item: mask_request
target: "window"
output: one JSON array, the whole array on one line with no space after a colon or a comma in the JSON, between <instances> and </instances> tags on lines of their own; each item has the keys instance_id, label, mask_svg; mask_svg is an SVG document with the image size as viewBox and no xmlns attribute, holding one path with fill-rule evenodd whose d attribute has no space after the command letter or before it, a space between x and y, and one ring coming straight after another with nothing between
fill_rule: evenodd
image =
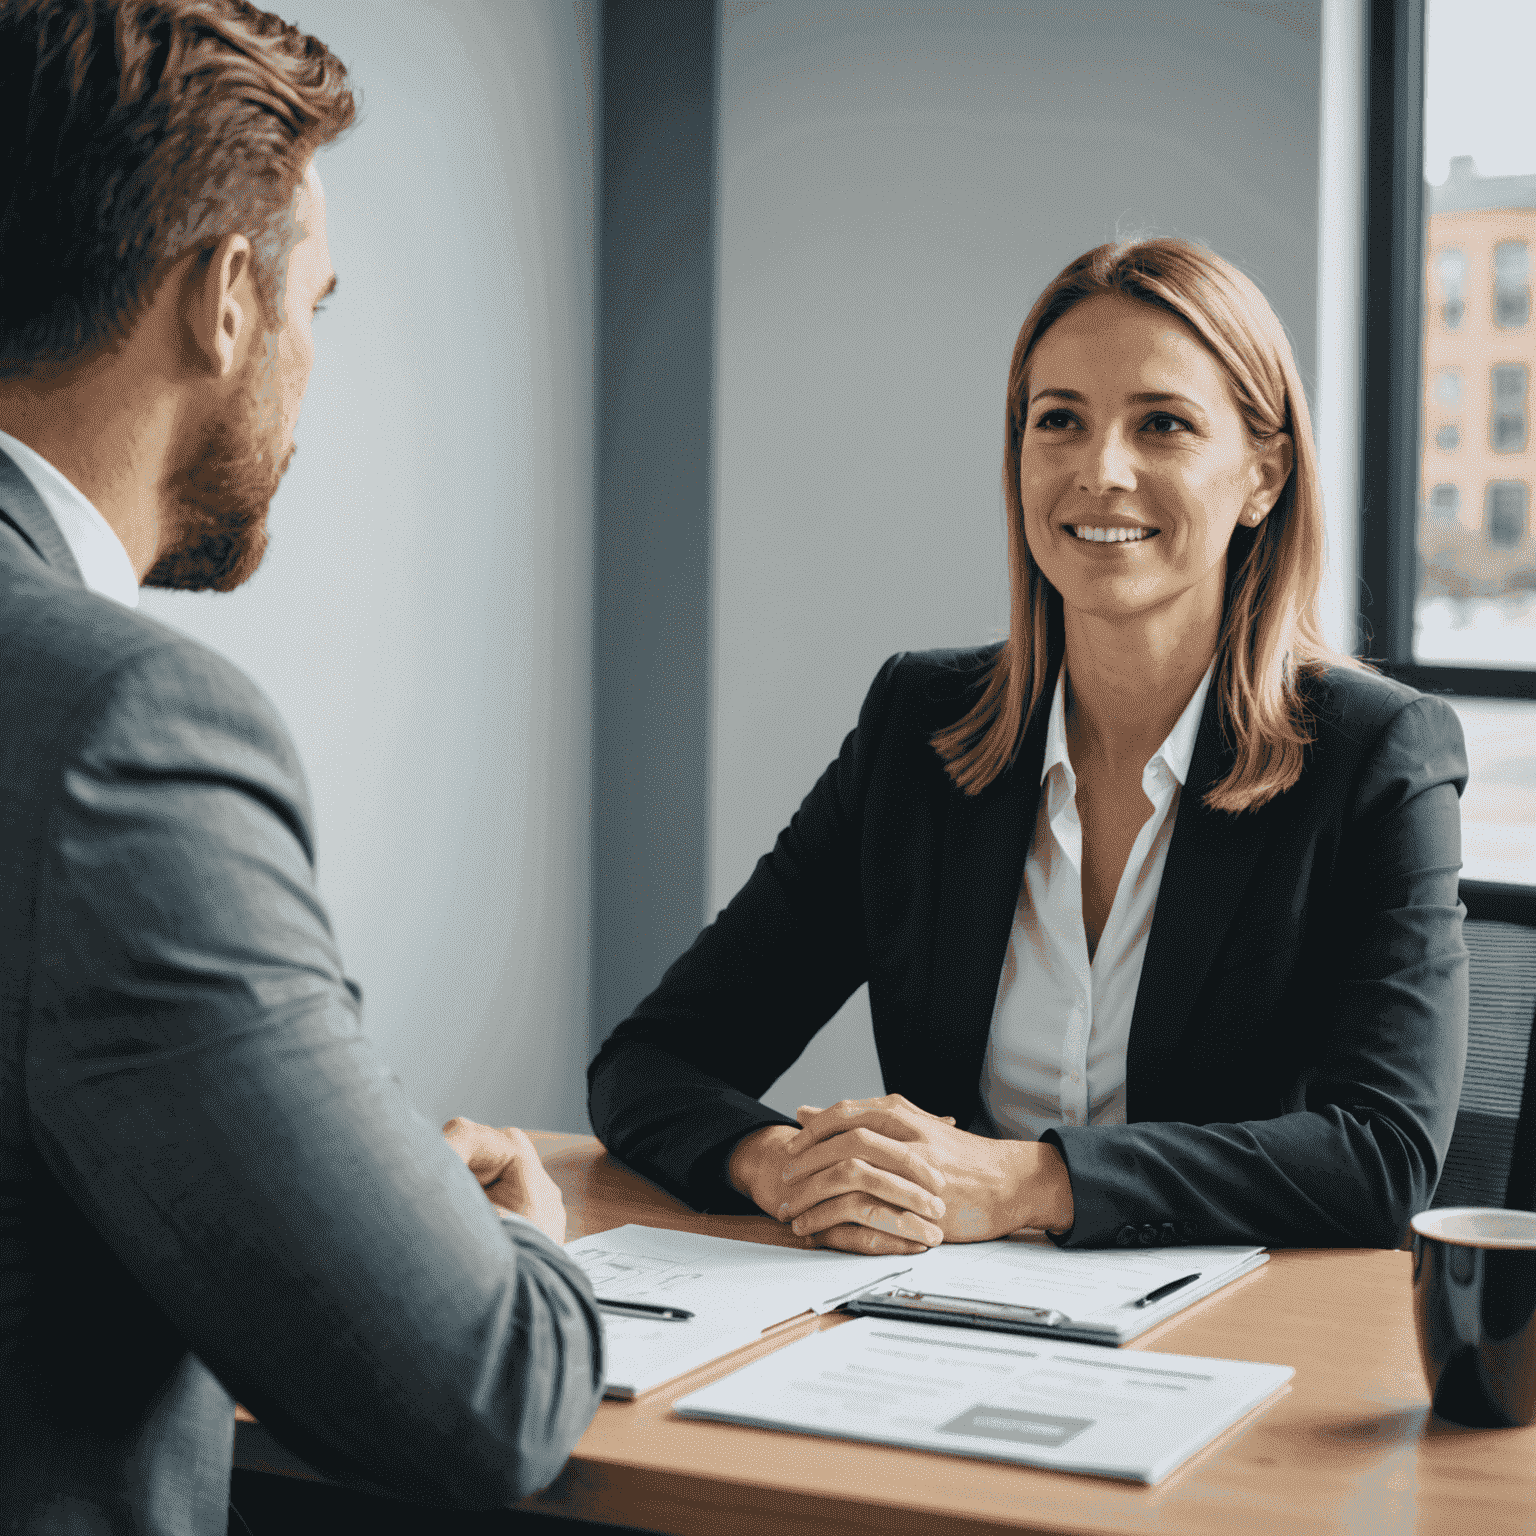
<instances>
[{"instance_id":1,"label":"window","mask_svg":"<svg viewBox=\"0 0 1536 1536\"><path fill-rule=\"evenodd\" d=\"M1527 445L1527 425L1526 402L1528 383L1528 368L1522 364L1494 366L1491 372L1492 413L1490 419L1490 448L1499 453L1523 452Z\"/></svg>"},{"instance_id":2,"label":"window","mask_svg":"<svg viewBox=\"0 0 1536 1536\"><path fill-rule=\"evenodd\" d=\"M1495 297L1494 319L1497 326L1506 329L1524 327L1530 316L1529 260L1528 247L1524 241L1506 241L1496 244L1494 251Z\"/></svg>"},{"instance_id":3,"label":"window","mask_svg":"<svg viewBox=\"0 0 1536 1536\"><path fill-rule=\"evenodd\" d=\"M1366 200L1361 491L1362 652L1417 687L1475 697L1536 700L1536 536L1529 507L1536 457L1530 429L1530 380L1536 360L1536 326L1531 323L1531 248L1536 239L1536 128L1523 71L1536 52L1536 8L1485 0L1367 0ZM1536 839L1536 795L1529 795L1531 834Z\"/></svg>"},{"instance_id":4,"label":"window","mask_svg":"<svg viewBox=\"0 0 1536 1536\"><path fill-rule=\"evenodd\" d=\"M1525 543L1528 520L1528 486L1522 481L1492 481L1487 487L1485 507L1485 527L1488 544L1494 549L1517 550Z\"/></svg>"},{"instance_id":5,"label":"window","mask_svg":"<svg viewBox=\"0 0 1536 1536\"><path fill-rule=\"evenodd\" d=\"M1454 520L1459 512L1460 500L1459 489L1455 484L1441 483L1434 487L1429 496L1429 511L1432 518L1440 523Z\"/></svg>"},{"instance_id":6,"label":"window","mask_svg":"<svg viewBox=\"0 0 1536 1536\"><path fill-rule=\"evenodd\" d=\"M1536 364L1536 326L1529 322L1529 253L1536 236L1536 119L1530 112L1529 60L1536 56L1536 5L1505 0L1366 0L1367 157L1360 497L1363 652L1417 688L1451 695L1466 737L1470 775L1461 803L1463 870L1470 877L1536 885L1536 543L1529 501L1536 460L1528 429L1530 369ZM1457 417L1466 431L1455 459L1435 445L1439 429ZM1459 399L1445 378L1459 375Z\"/></svg>"},{"instance_id":7,"label":"window","mask_svg":"<svg viewBox=\"0 0 1536 1536\"><path fill-rule=\"evenodd\" d=\"M1440 281L1441 293L1441 315L1444 325L1451 330L1459 327L1465 312L1464 293L1466 265L1462 251L1451 249L1441 252L1436 265Z\"/></svg>"}]
</instances>

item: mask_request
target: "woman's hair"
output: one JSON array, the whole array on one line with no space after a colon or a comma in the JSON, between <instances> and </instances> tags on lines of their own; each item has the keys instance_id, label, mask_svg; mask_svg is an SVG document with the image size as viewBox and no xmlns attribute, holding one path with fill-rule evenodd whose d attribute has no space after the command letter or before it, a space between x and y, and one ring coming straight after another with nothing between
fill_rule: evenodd
<instances>
[{"instance_id":1,"label":"woman's hair","mask_svg":"<svg viewBox=\"0 0 1536 1536\"><path fill-rule=\"evenodd\" d=\"M171 263L190 252L209 253L225 235L241 232L253 242L252 273L267 323L280 320L294 196L310 156L348 128L356 110L343 65L321 42L244 0L0 0L0 378L59 370L126 335Z\"/></svg>"},{"instance_id":2,"label":"woman's hair","mask_svg":"<svg viewBox=\"0 0 1536 1536\"><path fill-rule=\"evenodd\" d=\"M1020 486L1020 452L1026 417L1028 367L1034 348L1052 325L1083 300L1113 293L1168 312L1188 324L1221 365L1255 444L1286 433L1294 446L1294 465L1275 505L1257 528L1237 527L1229 547L1224 614L1217 641L1215 686L1223 735L1236 755L1229 772L1206 795L1207 806L1231 813L1256 808L1296 784L1311 737L1297 684L1302 674L1351 660L1335 653L1323 639L1315 608L1323 561L1322 503L1308 410L1289 343L1278 318L1254 282L1216 254L1184 240L1158 238L1103 244L1072 262L1045 288L1023 323L1012 355L1007 392L1003 486L1006 503L1011 600L1010 633L981 686L980 698L963 718L932 738L953 780L966 794L977 794L1011 765L1065 644L1060 597L1034 561L1025 536Z\"/></svg>"}]
</instances>

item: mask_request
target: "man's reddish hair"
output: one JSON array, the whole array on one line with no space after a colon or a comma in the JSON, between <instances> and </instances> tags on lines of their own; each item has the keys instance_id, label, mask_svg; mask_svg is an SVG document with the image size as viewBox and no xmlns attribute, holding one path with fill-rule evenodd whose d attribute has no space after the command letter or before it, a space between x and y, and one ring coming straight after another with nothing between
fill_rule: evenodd
<instances>
[{"instance_id":1,"label":"man's reddish hair","mask_svg":"<svg viewBox=\"0 0 1536 1536\"><path fill-rule=\"evenodd\" d=\"M190 252L208 253L226 234L243 233L254 245L253 273L269 320L280 314L294 196L311 155L350 126L356 109L343 64L320 42L243 0L0 0L0 378L61 369L124 336L143 310L168 266Z\"/></svg>"}]
</instances>

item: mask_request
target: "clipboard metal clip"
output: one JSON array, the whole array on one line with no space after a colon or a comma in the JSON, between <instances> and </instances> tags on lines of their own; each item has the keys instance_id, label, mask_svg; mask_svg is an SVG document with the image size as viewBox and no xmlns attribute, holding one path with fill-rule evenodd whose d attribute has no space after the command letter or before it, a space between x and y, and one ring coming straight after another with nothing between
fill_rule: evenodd
<instances>
[{"instance_id":1,"label":"clipboard metal clip","mask_svg":"<svg viewBox=\"0 0 1536 1536\"><path fill-rule=\"evenodd\" d=\"M894 1287L871 1300L888 1300L906 1309L977 1318L990 1318L1031 1323L1041 1327L1054 1328L1069 1325L1072 1318L1059 1310L933 1293L925 1293Z\"/></svg>"}]
</instances>

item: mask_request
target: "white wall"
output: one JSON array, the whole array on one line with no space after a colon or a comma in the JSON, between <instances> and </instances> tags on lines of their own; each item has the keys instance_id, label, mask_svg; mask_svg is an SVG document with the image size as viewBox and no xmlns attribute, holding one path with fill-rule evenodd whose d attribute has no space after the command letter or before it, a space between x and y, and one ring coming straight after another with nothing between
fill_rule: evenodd
<instances>
[{"instance_id":1,"label":"white wall","mask_svg":"<svg viewBox=\"0 0 1536 1536\"><path fill-rule=\"evenodd\" d=\"M1197 0L899 6L777 0L777 4L724 5L720 71L717 447L710 910L728 901L838 746L881 659L896 649L980 642L1000 633L1007 613L1000 471L1005 374L1016 331L1039 288L1073 256L1118 232L1151 231L1199 237L1256 277L1289 328L1305 380L1313 380L1317 293L1319 4L1240 6ZM767 1098L779 1108L881 1090L862 991Z\"/></svg>"},{"instance_id":2,"label":"white wall","mask_svg":"<svg viewBox=\"0 0 1536 1536\"><path fill-rule=\"evenodd\" d=\"M359 125L320 161L340 290L317 324L318 359L299 430L299 451L273 507L271 552L249 586L230 596L145 593L145 610L194 633L252 673L282 710L309 771L319 831L320 878L349 968L365 986L365 1025L419 1107L436 1121L458 1112L501 1123L585 1130L583 1070L587 1056L592 437L592 179L590 10L557 0L305 0L296 18L345 60L364 99Z\"/></svg>"}]
</instances>

